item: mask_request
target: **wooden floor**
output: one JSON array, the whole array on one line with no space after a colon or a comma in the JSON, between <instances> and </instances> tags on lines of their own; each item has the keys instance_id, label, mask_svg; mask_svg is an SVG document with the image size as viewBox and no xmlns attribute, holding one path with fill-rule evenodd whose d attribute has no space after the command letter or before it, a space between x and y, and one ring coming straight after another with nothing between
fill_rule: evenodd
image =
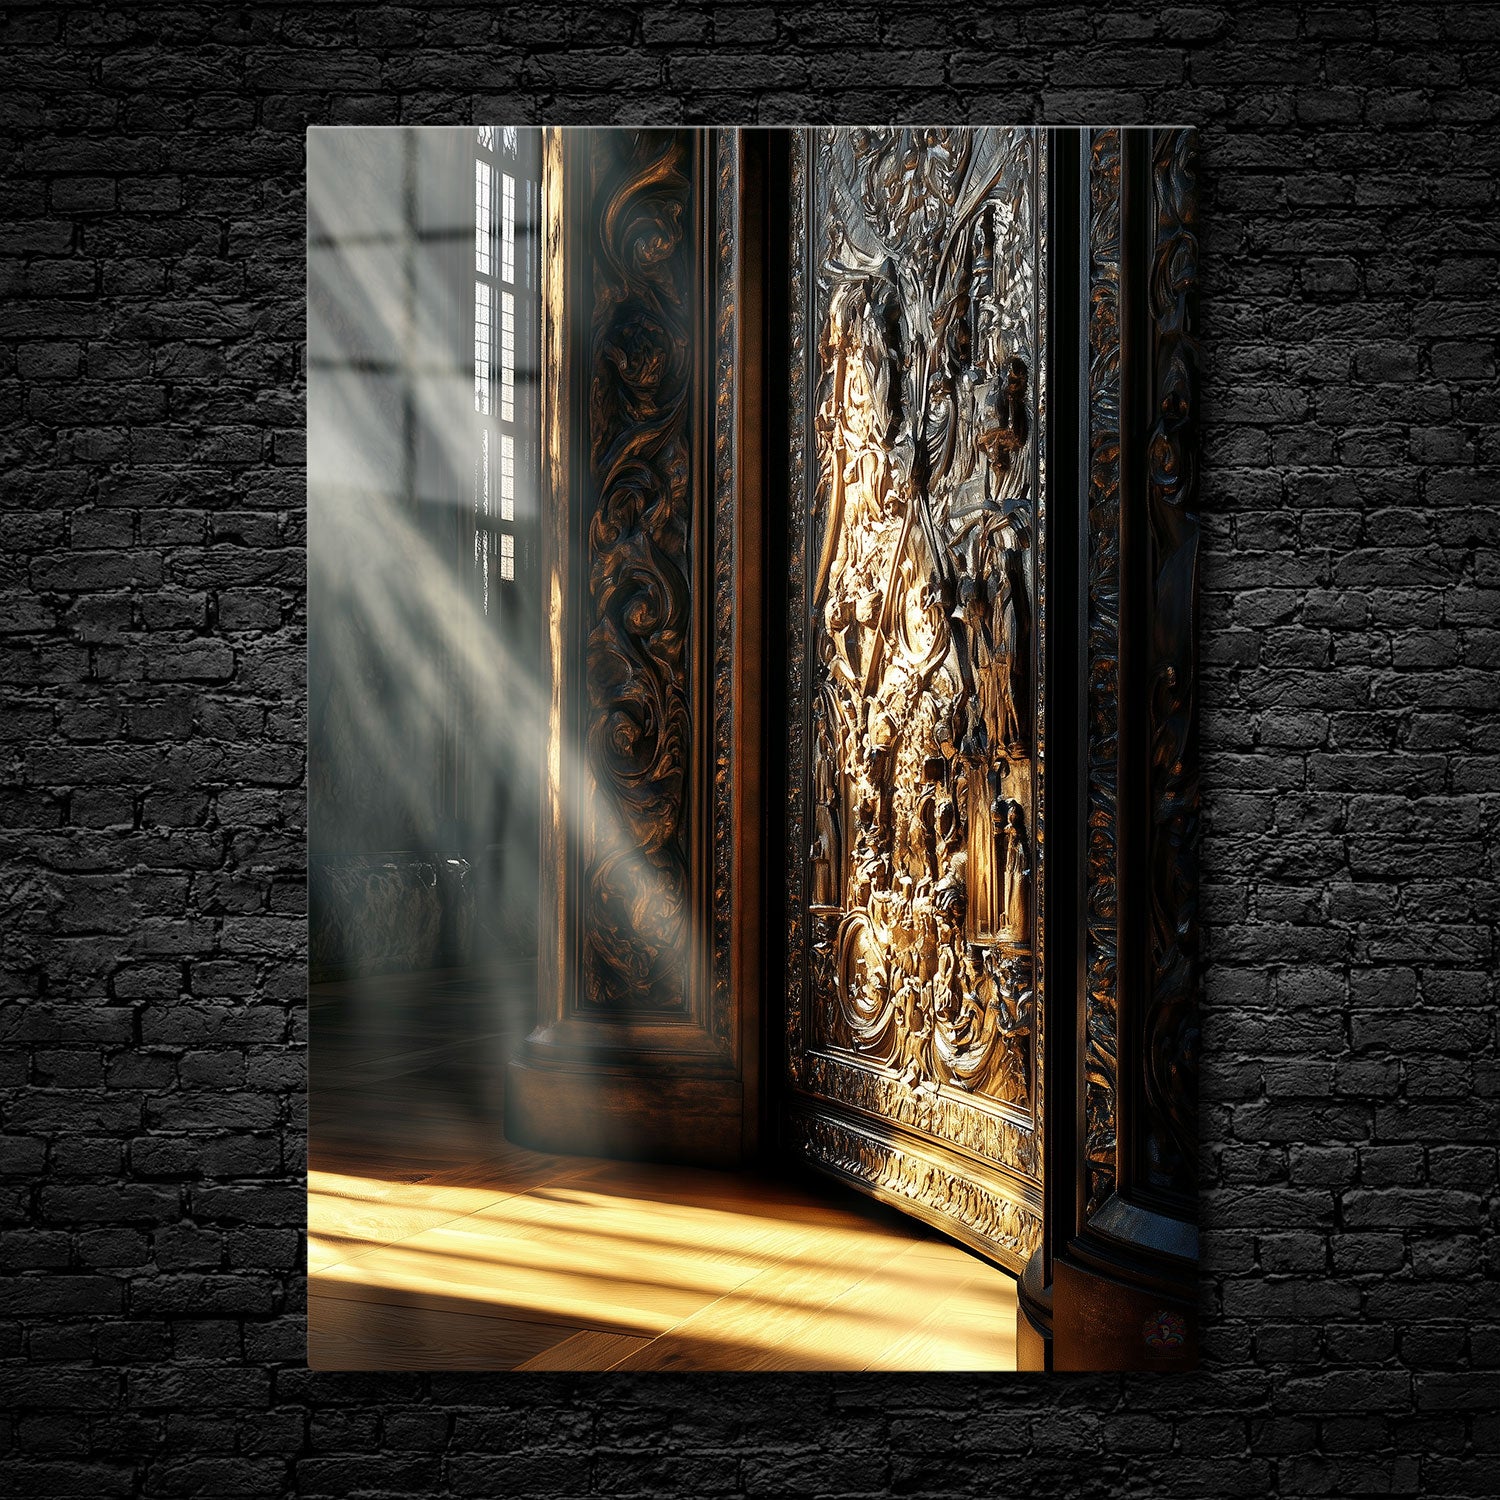
<instances>
[{"instance_id":1,"label":"wooden floor","mask_svg":"<svg viewBox=\"0 0 1500 1500\"><path fill-rule=\"evenodd\" d=\"M518 968L481 981L462 975L323 986L312 992L308 1364L319 1369L995 1370L1015 1368L1015 1287L1011 1277L904 1216L818 1178L786 1178L544 1155L504 1141L500 1093L505 1055L528 1009L529 973Z\"/></svg>"}]
</instances>

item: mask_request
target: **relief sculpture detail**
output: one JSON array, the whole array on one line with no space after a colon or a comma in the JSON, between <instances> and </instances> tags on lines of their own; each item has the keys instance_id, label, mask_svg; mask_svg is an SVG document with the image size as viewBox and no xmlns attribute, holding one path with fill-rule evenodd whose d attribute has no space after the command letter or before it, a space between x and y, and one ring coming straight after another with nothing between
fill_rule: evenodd
<instances>
[{"instance_id":1,"label":"relief sculpture detail","mask_svg":"<svg viewBox=\"0 0 1500 1500\"><path fill-rule=\"evenodd\" d=\"M914 1096L964 1095L1027 1112L1033 1107L1037 776L1035 766L1037 447L1036 138L1028 131L831 130L817 133L810 249L816 284L809 585L808 896L813 1037L817 1045L890 1075Z\"/></svg>"},{"instance_id":2,"label":"relief sculpture detail","mask_svg":"<svg viewBox=\"0 0 1500 1500\"><path fill-rule=\"evenodd\" d=\"M690 299L692 194L687 136L673 131L591 132L592 191L595 197L593 314L588 420L590 471L597 499L587 529L587 756L598 794L592 806L585 859L586 934L582 958L583 996L589 1006L678 1011L686 1006L688 854L686 781L692 730L689 695L692 347Z\"/></svg>"}]
</instances>

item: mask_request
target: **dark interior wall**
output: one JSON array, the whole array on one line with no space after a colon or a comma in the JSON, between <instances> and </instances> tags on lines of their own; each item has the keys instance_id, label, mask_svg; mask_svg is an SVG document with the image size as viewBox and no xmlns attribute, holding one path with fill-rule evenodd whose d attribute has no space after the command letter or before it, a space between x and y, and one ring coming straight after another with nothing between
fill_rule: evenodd
<instances>
[{"instance_id":1,"label":"dark interior wall","mask_svg":"<svg viewBox=\"0 0 1500 1500\"><path fill-rule=\"evenodd\" d=\"M414 608L419 587L402 585L423 569L465 610L469 580L459 569L451 520L465 513L474 479L444 459L472 426L473 136L467 129L427 133L323 131L308 135L307 391L309 579L309 845L312 856L454 848L455 831L444 818L447 645L431 612ZM452 433L435 430L434 412L451 413ZM414 690L417 676L431 685L426 696Z\"/></svg>"},{"instance_id":2,"label":"dark interior wall","mask_svg":"<svg viewBox=\"0 0 1500 1500\"><path fill-rule=\"evenodd\" d=\"M539 572L536 561L532 259L523 222L510 291L520 305L520 365L506 438L523 450L512 461L512 516L501 525L499 404L475 413L475 129L311 130L307 138L308 849L309 957L313 981L365 969L419 969L468 963L497 942L534 939L537 878ZM482 152L486 169L520 181L520 217L527 220L538 132L524 131L512 156L493 138ZM501 577L500 532L519 550L511 579ZM499 266L494 265L494 330L498 336Z\"/></svg>"},{"instance_id":3,"label":"dark interior wall","mask_svg":"<svg viewBox=\"0 0 1500 1500\"><path fill-rule=\"evenodd\" d=\"M1084 1494L1480 1494L1490 1481L1500 1386L1500 1321L1479 1283L1496 1272L1495 801L1496 166L1500 12L1483 5L1007 6L690 5L419 10L389 5L223 6L7 6L0 21L4 443L4 907L0 1144L0 1455L17 1490L37 1494L328 1493L988 1492L1049 1486ZM310 123L868 119L889 117L1027 121L1157 119L1200 124L1204 325L1204 892L1207 915L1202 1177L1204 1370L1193 1378L767 1378L711 1380L310 1375L302 1366L304 858L303 126Z\"/></svg>"},{"instance_id":4,"label":"dark interior wall","mask_svg":"<svg viewBox=\"0 0 1500 1500\"><path fill-rule=\"evenodd\" d=\"M446 720L453 715L451 651L432 594L466 621L470 581L456 555L455 523L465 516L473 478L443 459L471 429L472 305L473 132L457 129L425 132L323 130L307 135L307 321L305 341L307 437L307 705L308 962L313 982L374 970L421 970L464 961L472 930L472 892L446 802L453 782ZM433 412L449 416L440 432Z\"/></svg>"}]
</instances>

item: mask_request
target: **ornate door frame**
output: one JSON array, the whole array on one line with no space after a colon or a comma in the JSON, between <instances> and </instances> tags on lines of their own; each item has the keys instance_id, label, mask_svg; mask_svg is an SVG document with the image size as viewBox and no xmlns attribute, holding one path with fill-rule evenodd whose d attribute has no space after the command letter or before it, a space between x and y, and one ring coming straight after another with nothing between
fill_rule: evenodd
<instances>
[{"instance_id":1,"label":"ornate door frame","mask_svg":"<svg viewBox=\"0 0 1500 1500\"><path fill-rule=\"evenodd\" d=\"M1055 985L1047 1064L1053 1089L1046 1241L1022 1279L1018 1346L1024 1366L1066 1369L1191 1367L1197 1360L1197 1227L1199 1009L1197 637L1199 357L1196 133L1187 126L1056 131L1052 154L1056 236L1080 252L1054 262L1055 345L1073 351L1054 384L1076 397L1076 450L1053 463L1053 483L1076 497L1053 511L1079 517L1076 593L1085 606L1070 613L1071 639L1053 641L1081 673L1069 781L1067 844L1080 868L1048 901L1069 919L1053 928L1055 972L1075 975L1064 1002Z\"/></svg>"},{"instance_id":2,"label":"ornate door frame","mask_svg":"<svg viewBox=\"0 0 1500 1500\"><path fill-rule=\"evenodd\" d=\"M542 1150L734 1164L756 1153L760 1118L760 673L759 266L740 234L750 184L741 132L723 129L547 129L544 135L544 254L551 271L543 331L543 559L550 711L543 805L538 1022L507 1071L507 1134Z\"/></svg>"},{"instance_id":3,"label":"ornate door frame","mask_svg":"<svg viewBox=\"0 0 1500 1500\"><path fill-rule=\"evenodd\" d=\"M977 148L944 131L866 131L842 159L843 237L828 239L814 163L817 132L665 131L547 132L544 215L552 282L544 323L544 564L551 690L538 1022L507 1075L507 1131L540 1148L730 1164L762 1147L760 1058L783 1059L776 1134L793 1157L924 1218L1021 1275L1018 1356L1026 1368L1166 1368L1195 1360L1197 971L1196 840L1197 246L1191 130L991 131Z\"/></svg>"},{"instance_id":4,"label":"ornate door frame","mask_svg":"<svg viewBox=\"0 0 1500 1500\"><path fill-rule=\"evenodd\" d=\"M1034 509L1036 707L1031 879L1035 901L1030 1130L1003 1099L976 1100L952 1069L930 1068L932 1089L885 1045L892 1025L926 1043L975 996L933 960L934 945L903 979L909 1004L849 983L850 897L868 909L878 878L849 886L853 803L818 772L816 703L830 673L826 637L838 627L855 643L843 665L869 646L847 608L828 614L827 518L836 511L826 451L838 443L840 365L873 344L858 400L880 411L879 381L912 406L913 318L883 310L869 258L846 252L819 196L817 150L838 132L800 132L790 148L790 338L787 820L786 824L787 1050L781 1137L793 1156L926 1219L1022 1275L1018 1347L1023 1368L1166 1368L1196 1361L1196 1084L1198 1045L1196 852L1197 246L1193 131L1180 128L1027 131L1038 157L1034 257L1040 288L1031 418L1040 434ZM939 132L860 132L857 150L876 166L858 179L858 207L888 230L916 184L938 192L930 230L940 240L973 200L962 185L942 196L954 148ZM902 913L885 927L933 925L937 878L918 922L914 886L881 897ZM874 529L921 505L938 509L928 466ZM858 317L839 320L841 272L852 263L863 280ZM917 423L897 413L873 446L919 448ZM844 868L841 904L809 864L831 859L832 843ZM965 900L991 899L973 878L973 823L965 830ZM994 387L998 360L954 358L950 377L966 362ZM951 737L934 772L951 801ZM861 332L883 322L896 333L884 345ZM963 601L939 591L944 608L962 619ZM882 378L881 361L904 337L905 347ZM970 309L987 295L976 279ZM997 997L977 995L988 1016Z\"/></svg>"}]
</instances>

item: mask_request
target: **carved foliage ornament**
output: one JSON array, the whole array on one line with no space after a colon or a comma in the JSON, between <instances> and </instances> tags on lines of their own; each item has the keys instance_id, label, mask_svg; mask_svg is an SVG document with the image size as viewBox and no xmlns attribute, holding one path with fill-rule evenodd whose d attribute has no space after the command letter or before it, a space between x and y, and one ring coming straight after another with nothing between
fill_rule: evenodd
<instances>
[{"instance_id":1,"label":"carved foliage ornament","mask_svg":"<svg viewBox=\"0 0 1500 1500\"><path fill-rule=\"evenodd\" d=\"M793 1124L794 1138L804 1154L838 1174L877 1186L888 1195L927 1207L942 1204L945 1216L1021 1261L1036 1248L1037 1222L1034 1211L984 1184L921 1155L899 1149L879 1135L825 1117L798 1117Z\"/></svg>"},{"instance_id":2,"label":"carved foliage ornament","mask_svg":"<svg viewBox=\"0 0 1500 1500\"><path fill-rule=\"evenodd\" d=\"M1034 366L1031 137L1019 132L872 130L821 133L818 158L823 208L814 513L819 557L811 600L817 639L812 724L811 908L824 915L827 940L815 949L816 986L838 1002L822 1019L821 1037L924 1091L949 1087L1026 1107L1030 1095L1032 1004L1033 643L1035 472L1029 384Z\"/></svg>"},{"instance_id":3,"label":"carved foliage ornament","mask_svg":"<svg viewBox=\"0 0 1500 1500\"><path fill-rule=\"evenodd\" d=\"M792 624L792 691L806 694L805 787L792 815L794 846L808 861L801 902L794 901L794 959L804 911L809 924L807 1014L795 1014L802 1041L895 1088L910 1102L893 1110L953 1142L955 1113L1000 1109L1031 1126L1035 1101L1037 739L1038 435L1037 139L1030 131L885 129L817 131L809 227L817 343L810 352L811 488L806 557L794 556L793 585L803 585ZM1008 1142L1008 1167L1034 1172L1034 1155ZM851 1105L855 1091L824 1069L819 1080Z\"/></svg>"},{"instance_id":4,"label":"carved foliage ornament","mask_svg":"<svg viewBox=\"0 0 1500 1500\"><path fill-rule=\"evenodd\" d=\"M792 708L787 728L788 765L793 768L787 806L787 988L785 1005L788 1079L795 1085L804 1082L808 1036L806 1029L809 925L807 909L808 787L796 769L806 766L807 741L805 731L807 643L809 622L806 601L807 569L806 446L804 435L808 373L808 213L809 163L804 132L793 131L789 151L789 275L788 464L790 508L788 535L787 701ZM826 920L811 933L821 952L829 943Z\"/></svg>"},{"instance_id":5,"label":"carved foliage ornament","mask_svg":"<svg viewBox=\"0 0 1500 1500\"><path fill-rule=\"evenodd\" d=\"M1121 445L1119 292L1121 267L1121 131L1113 128L1094 132L1090 143L1089 194L1088 422L1089 426L1088 531L1088 703L1089 707L1086 950L1087 976L1084 1096L1087 1212L1094 1213L1115 1187L1117 1125L1116 1099L1118 942L1117 817L1118 813Z\"/></svg>"},{"instance_id":6,"label":"carved foliage ornament","mask_svg":"<svg viewBox=\"0 0 1500 1500\"><path fill-rule=\"evenodd\" d=\"M1147 442L1147 519L1152 576L1152 633L1148 666L1150 750L1149 923L1151 990L1144 1030L1146 1179L1191 1203L1196 1189L1197 1157L1196 1102L1200 1039L1198 1001L1196 654L1195 610L1198 527L1197 423L1198 419L1198 346L1194 315L1198 277L1195 134L1181 128L1157 133L1153 164L1153 255L1150 270L1150 306L1154 338L1154 423Z\"/></svg>"},{"instance_id":7,"label":"carved foliage ornament","mask_svg":"<svg viewBox=\"0 0 1500 1500\"><path fill-rule=\"evenodd\" d=\"M735 893L731 871L736 728L734 720L733 659L735 578L736 440L737 401L736 372L739 354L736 295L739 277L737 247L739 235L737 131L718 131L715 200L716 241L715 256L716 301L713 508L713 676L712 918L713 966L709 1016L710 1031L725 1049L733 1048L734 1008L731 979L731 931Z\"/></svg>"},{"instance_id":8,"label":"carved foliage ornament","mask_svg":"<svg viewBox=\"0 0 1500 1500\"><path fill-rule=\"evenodd\" d=\"M589 132L594 201L602 203L595 224L588 456L595 498L587 535L587 757L595 787L586 846L583 994L586 1003L668 1011L685 1007L688 879L686 791L691 729L689 682L692 347L691 181L688 138L682 131Z\"/></svg>"}]
</instances>

